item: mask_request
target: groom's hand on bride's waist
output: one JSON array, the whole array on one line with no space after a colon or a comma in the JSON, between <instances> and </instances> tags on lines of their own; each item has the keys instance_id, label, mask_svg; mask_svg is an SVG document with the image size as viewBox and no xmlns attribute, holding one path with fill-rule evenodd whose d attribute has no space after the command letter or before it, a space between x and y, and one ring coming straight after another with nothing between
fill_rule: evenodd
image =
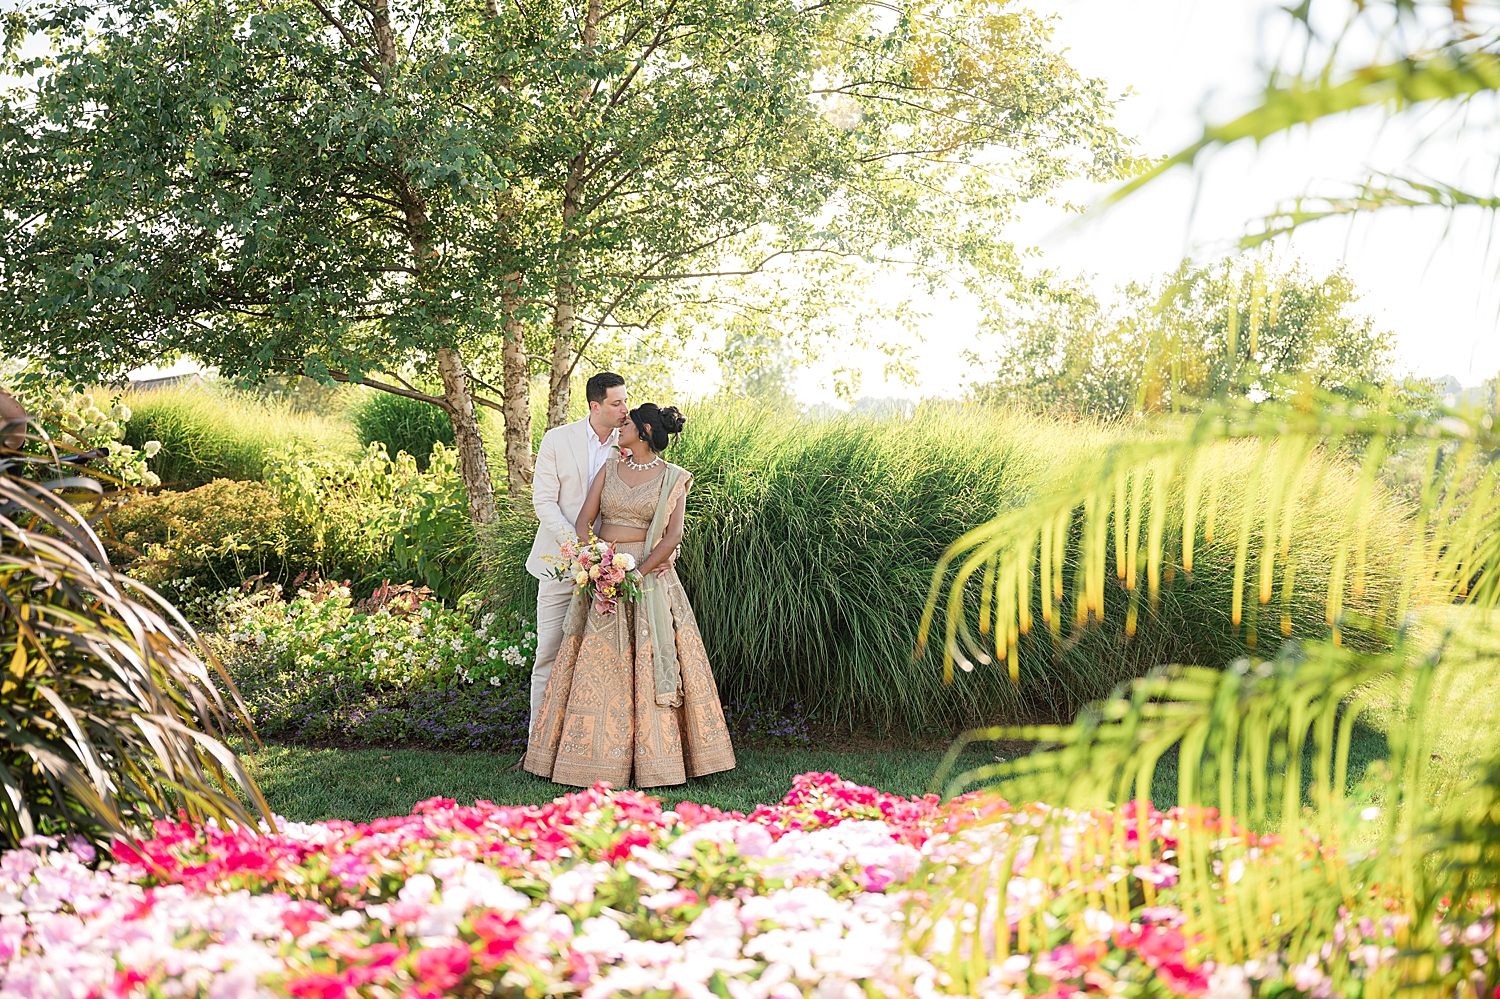
<instances>
[{"instance_id":1,"label":"groom's hand on bride's waist","mask_svg":"<svg viewBox=\"0 0 1500 999\"><path fill-rule=\"evenodd\" d=\"M664 574L675 567L675 564L681 553L680 544L674 548L672 553L666 561L651 571L651 574L659 576Z\"/></svg>"}]
</instances>

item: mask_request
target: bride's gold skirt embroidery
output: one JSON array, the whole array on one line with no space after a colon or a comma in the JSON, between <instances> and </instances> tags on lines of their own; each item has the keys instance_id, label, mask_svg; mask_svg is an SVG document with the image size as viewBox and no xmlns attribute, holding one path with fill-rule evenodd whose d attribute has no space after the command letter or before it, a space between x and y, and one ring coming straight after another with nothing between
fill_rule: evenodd
<instances>
[{"instance_id":1,"label":"bride's gold skirt embroidery","mask_svg":"<svg viewBox=\"0 0 1500 999\"><path fill-rule=\"evenodd\" d=\"M601 614L580 594L575 594L565 622L563 639L530 735L524 769L559 783L583 787L604 780L615 786L656 787L683 783L688 778L733 769L735 760L717 689L693 612L674 569L661 578L667 589L682 678L683 704L679 709L655 705L653 655L644 614L631 603L622 603L614 614ZM620 543L616 548L643 560L645 543Z\"/></svg>"}]
</instances>

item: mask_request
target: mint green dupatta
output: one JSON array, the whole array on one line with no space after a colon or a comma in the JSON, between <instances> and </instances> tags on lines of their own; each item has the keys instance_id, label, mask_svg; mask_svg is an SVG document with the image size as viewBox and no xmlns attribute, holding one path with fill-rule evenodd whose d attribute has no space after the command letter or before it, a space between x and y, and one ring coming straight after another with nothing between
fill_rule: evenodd
<instances>
[{"instance_id":1,"label":"mint green dupatta","mask_svg":"<svg viewBox=\"0 0 1500 999\"><path fill-rule=\"evenodd\" d=\"M679 707L683 704L681 674L676 652L675 633L665 583L654 573L646 574L640 585L641 594L638 612L644 614L653 653L655 704L660 707ZM645 544L645 553L648 557L664 535L671 513L669 505L675 487L684 473L684 468L666 462L660 494Z\"/></svg>"}]
</instances>

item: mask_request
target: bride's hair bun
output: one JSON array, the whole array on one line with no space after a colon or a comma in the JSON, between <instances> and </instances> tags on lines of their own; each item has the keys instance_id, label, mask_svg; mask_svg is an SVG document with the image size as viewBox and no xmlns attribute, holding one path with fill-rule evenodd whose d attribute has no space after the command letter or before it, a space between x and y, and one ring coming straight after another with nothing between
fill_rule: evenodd
<instances>
[{"instance_id":1,"label":"bride's hair bun","mask_svg":"<svg viewBox=\"0 0 1500 999\"><path fill-rule=\"evenodd\" d=\"M640 435L658 454L669 446L671 436L681 432L686 423L686 417L675 407L659 408L655 403L645 403L629 412L629 416L633 420Z\"/></svg>"}]
</instances>

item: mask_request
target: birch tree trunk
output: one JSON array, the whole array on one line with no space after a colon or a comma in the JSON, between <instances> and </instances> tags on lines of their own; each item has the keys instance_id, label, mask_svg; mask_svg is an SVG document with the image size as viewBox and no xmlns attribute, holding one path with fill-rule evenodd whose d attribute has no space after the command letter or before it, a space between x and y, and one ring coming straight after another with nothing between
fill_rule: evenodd
<instances>
[{"instance_id":1,"label":"birch tree trunk","mask_svg":"<svg viewBox=\"0 0 1500 999\"><path fill-rule=\"evenodd\" d=\"M533 474L530 399L527 358L518 306L520 274L509 274L504 280L502 295L503 339L502 354L503 376L503 408L508 489L512 504L518 511L527 508L529 489Z\"/></svg>"},{"instance_id":2,"label":"birch tree trunk","mask_svg":"<svg viewBox=\"0 0 1500 999\"><path fill-rule=\"evenodd\" d=\"M570 398L570 380L574 362L574 338L577 322L577 294L574 271L577 261L576 253L567 248L566 241L573 237L572 228L582 202L585 174L589 164L588 151L585 147L571 160L564 184L561 222L565 248L560 257L553 322L553 346L551 359L548 412L548 430L567 422ZM589 0L582 32L582 41L585 52L591 54L597 42L598 27L602 14L602 0Z\"/></svg>"},{"instance_id":3,"label":"birch tree trunk","mask_svg":"<svg viewBox=\"0 0 1500 999\"><path fill-rule=\"evenodd\" d=\"M547 430L568 423L570 399L570 382L573 363L573 340L577 317L574 285L566 277L560 275L556 288L557 301L554 309L553 324L553 340L550 369Z\"/></svg>"},{"instance_id":4,"label":"birch tree trunk","mask_svg":"<svg viewBox=\"0 0 1500 999\"><path fill-rule=\"evenodd\" d=\"M437 350L437 360L449 416L455 430L455 442L459 453L461 474L465 485L471 518L477 526L494 523L497 513L492 481L469 387L467 373L462 358L456 350L444 347Z\"/></svg>"},{"instance_id":5,"label":"birch tree trunk","mask_svg":"<svg viewBox=\"0 0 1500 999\"><path fill-rule=\"evenodd\" d=\"M471 520L477 526L493 523L496 518L496 507L492 481L463 360L456 350L444 346L436 351L446 410L453 426ZM430 225L426 202L408 176L403 173L393 178L405 216L418 280L422 281L433 252L427 237ZM388 0L373 0L367 8L380 62L387 68L394 67L399 55L395 33L390 17Z\"/></svg>"}]
</instances>

